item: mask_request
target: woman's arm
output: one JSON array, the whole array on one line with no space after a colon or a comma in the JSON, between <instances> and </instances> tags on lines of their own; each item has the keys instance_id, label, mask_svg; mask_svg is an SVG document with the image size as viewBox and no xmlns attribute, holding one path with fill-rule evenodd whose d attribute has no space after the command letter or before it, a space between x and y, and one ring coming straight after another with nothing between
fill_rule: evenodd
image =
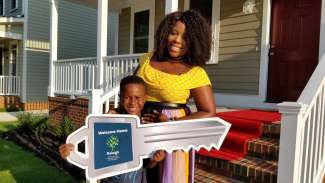
<instances>
[{"instance_id":1,"label":"woman's arm","mask_svg":"<svg viewBox=\"0 0 325 183\"><path fill-rule=\"evenodd\" d=\"M191 95L193 98L196 105L197 111L188 116L186 116L182 118L176 119L179 120L194 119L201 118L214 117L216 113L216 108L215 99L213 94L212 89L210 85L206 85L208 86L204 86L197 88L191 89L190 91Z\"/></svg>"}]
</instances>

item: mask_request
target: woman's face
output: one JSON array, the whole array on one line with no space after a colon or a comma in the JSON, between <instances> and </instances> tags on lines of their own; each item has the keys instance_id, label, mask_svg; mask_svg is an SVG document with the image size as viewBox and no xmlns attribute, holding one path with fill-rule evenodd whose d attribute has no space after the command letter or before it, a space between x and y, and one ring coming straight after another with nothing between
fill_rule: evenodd
<instances>
[{"instance_id":1,"label":"woman's face","mask_svg":"<svg viewBox=\"0 0 325 183\"><path fill-rule=\"evenodd\" d=\"M184 37L185 37L185 28L186 30L185 24L178 20L168 36L168 42L167 46L170 57L176 58L184 56L187 50L186 49L186 45Z\"/></svg>"}]
</instances>

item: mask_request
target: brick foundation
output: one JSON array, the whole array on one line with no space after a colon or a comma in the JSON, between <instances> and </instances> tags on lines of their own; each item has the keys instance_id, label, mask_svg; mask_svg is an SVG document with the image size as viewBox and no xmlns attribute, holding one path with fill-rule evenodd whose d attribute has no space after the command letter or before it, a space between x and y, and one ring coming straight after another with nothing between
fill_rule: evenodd
<instances>
[{"instance_id":1,"label":"brick foundation","mask_svg":"<svg viewBox=\"0 0 325 183\"><path fill-rule=\"evenodd\" d=\"M84 123L85 119L88 114L88 99L80 98L75 99L71 99L63 97L49 97L49 117L50 125L55 126L56 126L62 122L65 116L69 117L73 122L76 129L85 124Z\"/></svg>"},{"instance_id":2,"label":"brick foundation","mask_svg":"<svg viewBox=\"0 0 325 183\"><path fill-rule=\"evenodd\" d=\"M19 96L7 95L3 96L0 96L0 108L17 108L17 109L21 107L20 104L20 100Z\"/></svg>"}]
</instances>

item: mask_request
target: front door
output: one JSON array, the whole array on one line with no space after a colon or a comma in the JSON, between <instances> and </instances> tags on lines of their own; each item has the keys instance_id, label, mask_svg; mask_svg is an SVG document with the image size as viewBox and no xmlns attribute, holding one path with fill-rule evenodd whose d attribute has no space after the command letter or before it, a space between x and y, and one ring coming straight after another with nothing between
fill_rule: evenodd
<instances>
[{"instance_id":1,"label":"front door","mask_svg":"<svg viewBox=\"0 0 325 183\"><path fill-rule=\"evenodd\" d=\"M320 24L321 0L272 0L272 11L271 34L271 40L269 56L268 93L267 98L269 102L296 101L304 88L308 80L318 63L319 40Z\"/></svg>"}]
</instances>

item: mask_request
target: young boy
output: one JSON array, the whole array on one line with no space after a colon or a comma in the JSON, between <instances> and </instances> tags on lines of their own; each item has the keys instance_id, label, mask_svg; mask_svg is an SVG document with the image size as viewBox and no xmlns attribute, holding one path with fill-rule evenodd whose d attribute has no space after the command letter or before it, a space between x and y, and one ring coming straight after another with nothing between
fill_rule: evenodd
<instances>
[{"instance_id":1,"label":"young boy","mask_svg":"<svg viewBox=\"0 0 325 183\"><path fill-rule=\"evenodd\" d=\"M107 113L112 114L130 114L139 116L139 117L143 123L149 123L155 121L167 121L167 117L163 115L159 115L158 113L149 115L142 116L141 112L144 107L145 99L145 85L144 81L140 77L133 75L125 77L121 80L120 87L120 104L118 108ZM139 170L116 176L108 179L112 182L127 183L147 183L145 170L142 168ZM148 163L143 167L150 168L155 167L157 163L163 160L165 156L165 151L156 151L153 156ZM64 144L59 147L60 154L63 159L66 159L67 157L73 149L73 144Z\"/></svg>"}]
</instances>

